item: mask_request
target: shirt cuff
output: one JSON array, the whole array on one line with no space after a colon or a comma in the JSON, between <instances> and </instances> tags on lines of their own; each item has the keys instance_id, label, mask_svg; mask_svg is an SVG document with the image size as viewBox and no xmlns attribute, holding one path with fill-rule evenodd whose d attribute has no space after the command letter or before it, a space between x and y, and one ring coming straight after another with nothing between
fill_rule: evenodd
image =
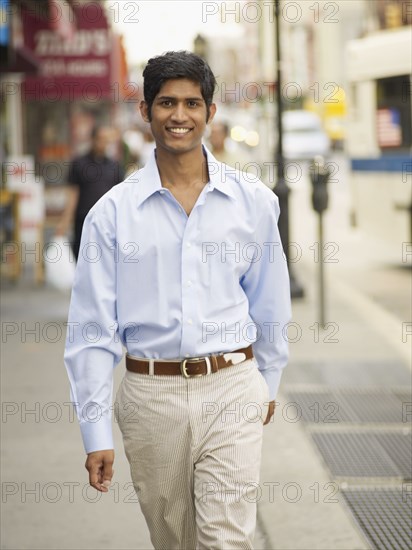
<instances>
[{"instance_id":1,"label":"shirt cuff","mask_svg":"<svg viewBox=\"0 0 412 550\"><path fill-rule=\"evenodd\" d=\"M113 440L112 425L111 418L106 417L102 417L94 422L90 421L81 422L80 426L84 447L87 454L96 451L114 449Z\"/></svg>"},{"instance_id":2,"label":"shirt cuff","mask_svg":"<svg viewBox=\"0 0 412 550\"><path fill-rule=\"evenodd\" d=\"M269 398L271 401L275 400L276 396L278 392L281 379L283 371L281 370L266 369L264 370L260 370L261 373L269 387Z\"/></svg>"}]
</instances>

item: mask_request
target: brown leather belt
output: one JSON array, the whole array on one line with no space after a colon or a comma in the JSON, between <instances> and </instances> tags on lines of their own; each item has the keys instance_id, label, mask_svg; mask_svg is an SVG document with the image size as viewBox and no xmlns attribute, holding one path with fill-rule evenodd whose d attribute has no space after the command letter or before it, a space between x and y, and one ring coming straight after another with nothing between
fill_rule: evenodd
<instances>
[{"instance_id":1,"label":"brown leather belt","mask_svg":"<svg viewBox=\"0 0 412 550\"><path fill-rule=\"evenodd\" d=\"M182 375L186 378L202 376L207 374L216 373L218 370L235 365L230 357L226 359L225 356L232 354L238 354L242 353L245 357L238 362L253 358L253 352L251 344L251 346L222 354L199 357L192 357L186 358L180 361L174 360L152 360L140 358L136 358L126 354L126 368L130 371L141 374L170 375Z\"/></svg>"}]
</instances>

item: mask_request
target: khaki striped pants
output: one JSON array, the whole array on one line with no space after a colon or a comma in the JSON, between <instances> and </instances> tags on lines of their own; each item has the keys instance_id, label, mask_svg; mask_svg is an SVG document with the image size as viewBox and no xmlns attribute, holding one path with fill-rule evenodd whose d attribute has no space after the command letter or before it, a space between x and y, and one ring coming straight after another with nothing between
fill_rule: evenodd
<instances>
[{"instance_id":1,"label":"khaki striped pants","mask_svg":"<svg viewBox=\"0 0 412 550\"><path fill-rule=\"evenodd\" d=\"M167 376L138 374L126 371L116 397L116 416L121 432L135 490L155 548L168 550L181 549L252 549L256 520L256 503L259 493L259 476L263 425L268 409L268 386L258 370L255 358L206 376L186 379L182 376Z\"/></svg>"}]
</instances>

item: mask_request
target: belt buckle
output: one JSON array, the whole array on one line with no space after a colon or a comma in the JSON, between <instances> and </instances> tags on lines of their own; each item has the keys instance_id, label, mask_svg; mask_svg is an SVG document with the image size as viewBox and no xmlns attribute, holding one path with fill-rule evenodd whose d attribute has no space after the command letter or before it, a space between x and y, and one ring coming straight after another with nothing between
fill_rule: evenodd
<instances>
[{"instance_id":1,"label":"belt buckle","mask_svg":"<svg viewBox=\"0 0 412 550\"><path fill-rule=\"evenodd\" d=\"M186 358L181 361L180 366L181 373L184 377L188 379L189 378L205 376L205 374L194 374L192 375L187 372L187 368L186 366L187 362L200 362L205 361L207 366L206 376L212 373L210 360L209 357L205 356L206 357L192 357Z\"/></svg>"}]
</instances>

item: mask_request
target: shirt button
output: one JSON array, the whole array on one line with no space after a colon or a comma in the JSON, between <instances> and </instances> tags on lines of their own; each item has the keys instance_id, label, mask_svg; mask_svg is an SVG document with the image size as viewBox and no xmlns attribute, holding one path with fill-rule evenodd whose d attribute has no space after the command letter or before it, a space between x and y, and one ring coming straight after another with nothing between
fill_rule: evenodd
<instances>
[{"instance_id":1,"label":"shirt button","mask_svg":"<svg viewBox=\"0 0 412 550\"><path fill-rule=\"evenodd\" d=\"M190 317L187 322L188 322L189 325L192 325L193 323L193 321Z\"/></svg>"},{"instance_id":2,"label":"shirt button","mask_svg":"<svg viewBox=\"0 0 412 550\"><path fill-rule=\"evenodd\" d=\"M191 246L191 243L187 243L186 246L188 248L192 247Z\"/></svg>"},{"instance_id":3,"label":"shirt button","mask_svg":"<svg viewBox=\"0 0 412 550\"><path fill-rule=\"evenodd\" d=\"M186 358L190 357L190 355L191 354L187 353L185 355Z\"/></svg>"},{"instance_id":4,"label":"shirt button","mask_svg":"<svg viewBox=\"0 0 412 550\"><path fill-rule=\"evenodd\" d=\"M192 281L190 280L187 281L187 285L189 288L192 284Z\"/></svg>"},{"instance_id":5,"label":"shirt button","mask_svg":"<svg viewBox=\"0 0 412 550\"><path fill-rule=\"evenodd\" d=\"M166 192L164 190L160 190L160 194L164 195L163 194Z\"/></svg>"}]
</instances>

